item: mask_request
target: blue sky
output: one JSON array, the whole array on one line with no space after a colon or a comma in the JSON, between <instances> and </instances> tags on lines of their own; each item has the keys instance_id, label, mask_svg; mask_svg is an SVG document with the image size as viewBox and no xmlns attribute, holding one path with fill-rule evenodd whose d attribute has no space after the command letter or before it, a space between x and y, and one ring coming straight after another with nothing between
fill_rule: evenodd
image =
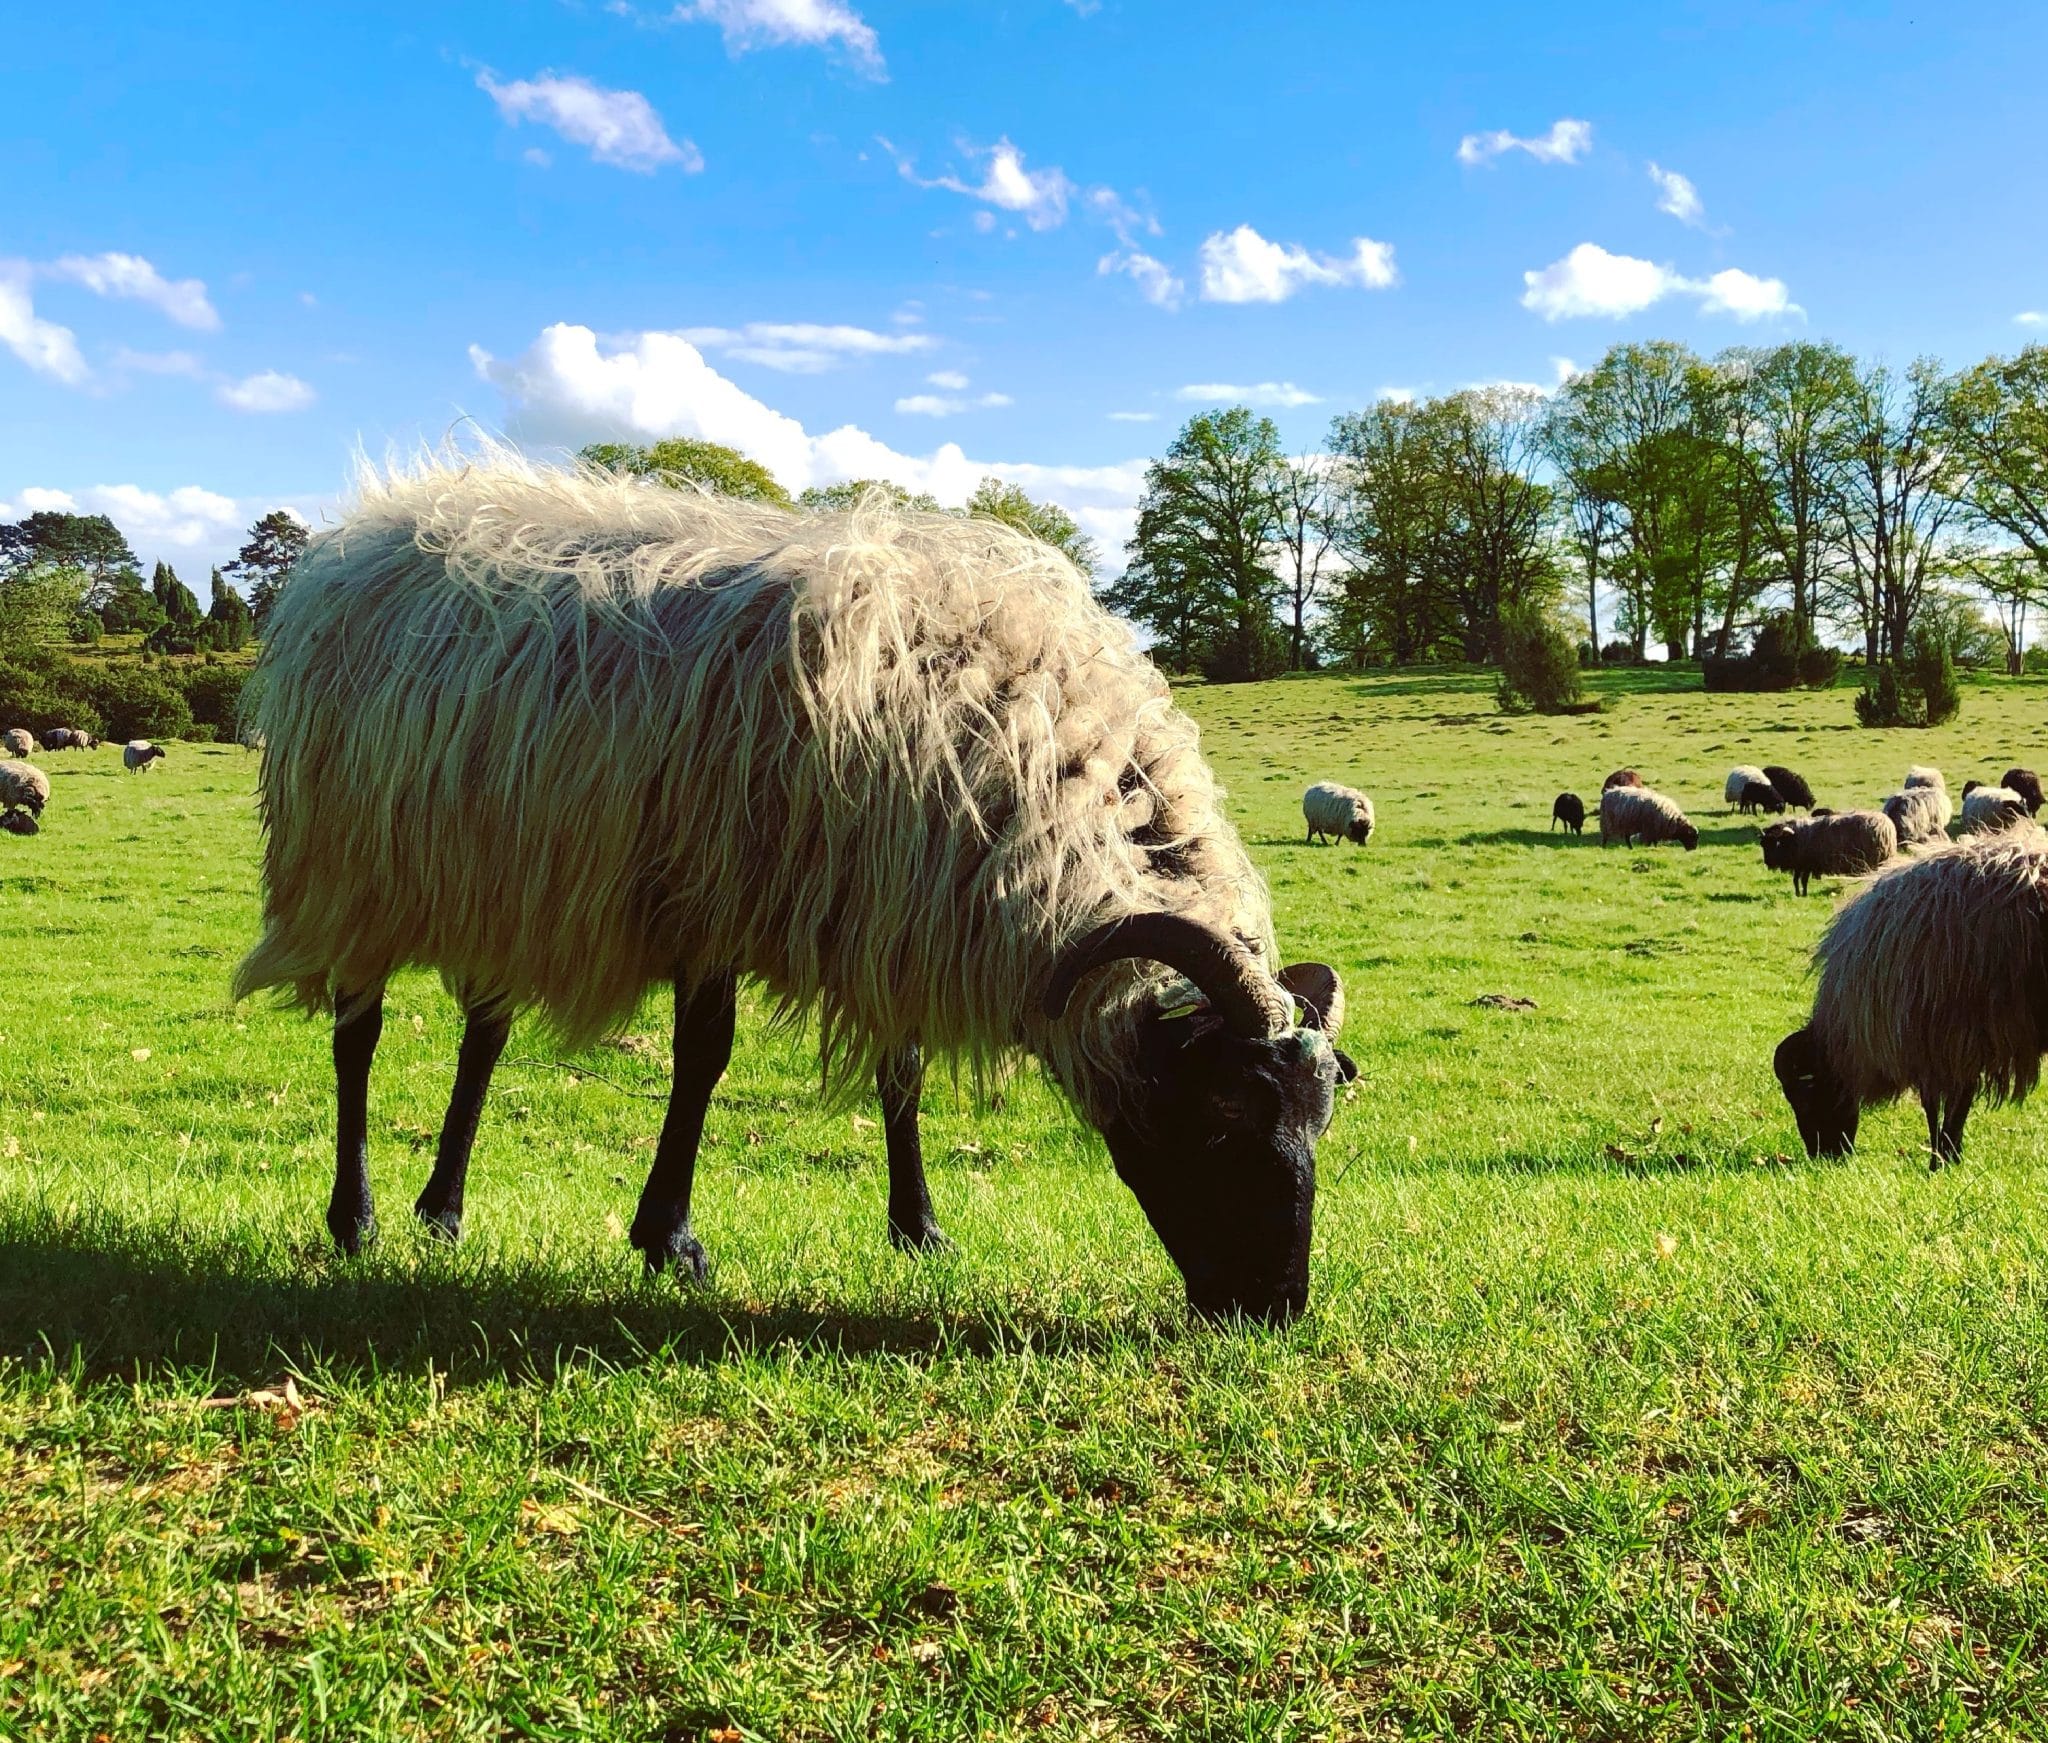
<instances>
[{"instance_id":1,"label":"blue sky","mask_svg":"<svg viewBox=\"0 0 2048 1743\"><path fill-rule=\"evenodd\" d=\"M1250 397L1307 449L1334 414L1380 395L1510 379L1545 386L1621 337L1673 336L1704 350L1808 334L1900 360L1927 350L1959 363L2048 336L2048 289L2037 68L2048 48L2048 9L2035 5L1221 5L1202 0L1031 0L943 6L906 0L502 0L497 4L145 9L84 1L16 9L0 135L0 517L66 503L113 513L142 553L196 568L231 551L247 521L280 502L318 517L344 489L351 457L442 438L464 416L537 447L614 436L696 433L751 449L793 485L882 472L956 499L990 470L1068 504L1110 545L1124 537L1144 458L1209 397Z\"/></svg>"}]
</instances>

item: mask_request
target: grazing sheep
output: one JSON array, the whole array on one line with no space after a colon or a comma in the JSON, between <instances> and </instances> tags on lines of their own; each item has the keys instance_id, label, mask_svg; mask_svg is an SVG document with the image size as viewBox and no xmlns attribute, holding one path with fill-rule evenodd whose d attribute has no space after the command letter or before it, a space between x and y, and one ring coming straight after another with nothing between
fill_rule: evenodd
<instances>
[{"instance_id":1,"label":"grazing sheep","mask_svg":"<svg viewBox=\"0 0 2048 1743\"><path fill-rule=\"evenodd\" d=\"M1365 845L1375 825L1374 806L1369 796L1352 788L1328 782L1313 784L1304 792L1302 806L1310 842L1320 838L1347 839L1357 845Z\"/></svg>"},{"instance_id":2,"label":"grazing sheep","mask_svg":"<svg viewBox=\"0 0 2048 1743\"><path fill-rule=\"evenodd\" d=\"M1738 810L1743 813L1764 812L1781 815L1786 809L1786 802L1769 783L1748 782L1745 786L1739 798Z\"/></svg>"},{"instance_id":3,"label":"grazing sheep","mask_svg":"<svg viewBox=\"0 0 2048 1743\"><path fill-rule=\"evenodd\" d=\"M49 776L40 768L28 762L9 759L0 762L0 812L24 810L34 817L39 817L49 801L51 789Z\"/></svg>"},{"instance_id":4,"label":"grazing sheep","mask_svg":"<svg viewBox=\"0 0 2048 1743\"><path fill-rule=\"evenodd\" d=\"M1939 769L1918 765L1910 765L1903 785L1905 789L1928 788L1946 791L1945 780Z\"/></svg>"},{"instance_id":5,"label":"grazing sheep","mask_svg":"<svg viewBox=\"0 0 2048 1743\"><path fill-rule=\"evenodd\" d=\"M15 728L0 732L0 750L4 750L10 757L25 758L33 754L37 747L33 735L25 729Z\"/></svg>"},{"instance_id":6,"label":"grazing sheep","mask_svg":"<svg viewBox=\"0 0 2048 1743\"><path fill-rule=\"evenodd\" d=\"M456 1222L475 1125L513 1013L534 1009L567 1045L587 1044L629 1018L652 983L674 982L677 1014L670 1109L629 1237L651 1268L705 1266L688 1214L703 1117L732 1050L737 977L755 977L784 1014L816 1016L826 1085L841 1095L870 1073L882 1096L893 1228L913 1246L936 1241L916 1138L923 1045L989 1069L1029 1050L1098 1129L1201 1310L1285 1320L1307 1302L1315 1148L1349 1064L1331 1045L1343 1010L1338 976L1313 963L1274 972L1268 899L1169 688L1060 553L1001 524L898 509L873 492L849 511L811 516L603 475L548 470L495 452L477 464L370 479L338 527L315 537L269 622L253 724L264 734L265 925L234 981L237 997L274 986L303 1008L333 1010L338 1113L330 1232L350 1252L375 1229L367 1175L367 1089L387 978L407 964L437 968L468 1006L457 1078L421 1215Z\"/></svg>"},{"instance_id":7,"label":"grazing sheep","mask_svg":"<svg viewBox=\"0 0 2048 1743\"><path fill-rule=\"evenodd\" d=\"M1792 874L1795 894L1804 896L1814 876L1859 876L1879 869L1898 852L1898 835L1892 820L1881 812L1868 810L1843 813L1822 810L1803 820L1787 820L1766 826L1760 839L1765 868Z\"/></svg>"},{"instance_id":8,"label":"grazing sheep","mask_svg":"<svg viewBox=\"0 0 2048 1743\"><path fill-rule=\"evenodd\" d=\"M2003 787L2019 794L2026 804L2029 815L2038 815L2044 802L2044 795L2042 785L2037 775L2029 769L2017 766L2006 770L1999 784Z\"/></svg>"},{"instance_id":9,"label":"grazing sheep","mask_svg":"<svg viewBox=\"0 0 2048 1743\"><path fill-rule=\"evenodd\" d=\"M1919 855L1879 873L1834 916L1815 953L1820 978L1810 1022L1780 1043L1773 1062L1810 1156L1840 1156L1855 1142L1861 1109L1915 1090L1926 1112L1932 1167L1960 1159L1965 1122L1975 1096L2022 1102L2038 1080L2048 1021L2048 835L2028 829L1973 839Z\"/></svg>"},{"instance_id":10,"label":"grazing sheep","mask_svg":"<svg viewBox=\"0 0 2048 1743\"><path fill-rule=\"evenodd\" d=\"M1972 782L1966 786L1960 814L1960 828L1964 835L1990 833L2010 828L2029 819L2030 815L2024 798L2020 793L2001 786L1995 787Z\"/></svg>"},{"instance_id":11,"label":"grazing sheep","mask_svg":"<svg viewBox=\"0 0 2048 1743\"><path fill-rule=\"evenodd\" d=\"M1619 787L1640 788L1643 784L1641 778L1637 771L1631 768L1625 768L1614 771L1608 775L1603 783L1603 792Z\"/></svg>"},{"instance_id":12,"label":"grazing sheep","mask_svg":"<svg viewBox=\"0 0 2048 1743\"><path fill-rule=\"evenodd\" d=\"M1901 847L1911 847L1926 842L1944 840L1953 814L1952 803L1944 786L1923 785L1905 787L1884 800L1882 810L1895 824Z\"/></svg>"},{"instance_id":13,"label":"grazing sheep","mask_svg":"<svg viewBox=\"0 0 2048 1743\"><path fill-rule=\"evenodd\" d=\"M0 831L20 836L31 836L40 832L37 818L26 810L15 809L0 812Z\"/></svg>"},{"instance_id":14,"label":"grazing sheep","mask_svg":"<svg viewBox=\"0 0 2048 1743\"><path fill-rule=\"evenodd\" d=\"M1645 847L1661 842L1678 841L1688 853L1696 849L1699 837L1696 827L1691 825L1675 801L1650 789L1639 787L1613 787L1603 792L1600 808L1601 843L1604 848L1613 838L1631 846L1638 838Z\"/></svg>"},{"instance_id":15,"label":"grazing sheep","mask_svg":"<svg viewBox=\"0 0 2048 1743\"><path fill-rule=\"evenodd\" d=\"M73 729L71 733L71 748L80 750L89 751L100 747L102 741L90 733L79 729Z\"/></svg>"},{"instance_id":16,"label":"grazing sheep","mask_svg":"<svg viewBox=\"0 0 2048 1743\"><path fill-rule=\"evenodd\" d=\"M1724 804L1735 805L1740 801L1747 786L1769 786L1769 778L1762 769L1745 765L1732 768L1724 781Z\"/></svg>"},{"instance_id":17,"label":"grazing sheep","mask_svg":"<svg viewBox=\"0 0 2048 1743\"><path fill-rule=\"evenodd\" d=\"M146 772L153 761L165 757L167 753L163 747L146 740L130 740L123 748L123 764L129 772Z\"/></svg>"},{"instance_id":18,"label":"grazing sheep","mask_svg":"<svg viewBox=\"0 0 2048 1743\"><path fill-rule=\"evenodd\" d=\"M1553 803L1552 818L1553 829L1560 821L1571 834L1582 834L1585 817L1585 808L1582 800L1576 793L1566 792L1558 795Z\"/></svg>"},{"instance_id":19,"label":"grazing sheep","mask_svg":"<svg viewBox=\"0 0 2048 1743\"><path fill-rule=\"evenodd\" d=\"M70 729L61 727L46 729L42 736L43 748L53 752L63 750L71 747L73 735Z\"/></svg>"},{"instance_id":20,"label":"grazing sheep","mask_svg":"<svg viewBox=\"0 0 2048 1743\"><path fill-rule=\"evenodd\" d=\"M1815 797L1811 788L1804 778L1791 769L1778 765L1764 765L1763 773L1768 783L1789 806L1811 811L1815 803Z\"/></svg>"}]
</instances>

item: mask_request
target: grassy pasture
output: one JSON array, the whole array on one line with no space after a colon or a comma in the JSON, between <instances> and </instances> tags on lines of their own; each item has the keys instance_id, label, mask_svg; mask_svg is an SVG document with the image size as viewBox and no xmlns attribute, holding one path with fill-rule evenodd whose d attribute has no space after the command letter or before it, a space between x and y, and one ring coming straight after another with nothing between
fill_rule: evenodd
<instances>
[{"instance_id":1,"label":"grassy pasture","mask_svg":"<svg viewBox=\"0 0 2048 1743\"><path fill-rule=\"evenodd\" d=\"M235 747L181 746L145 777L123 775L117 750L44 758L56 790L43 835L0 847L0 1738L121 1738L1908 1737L2048 1734L2048 1108L1980 1111L1963 1168L1930 1178L1912 1104L1870 1118L1852 1163L1807 1164L1769 1072L1770 1049L1804 1009L1803 960L1831 904L1762 871L1753 826L1719 803L1730 763L1789 762L1835 805L1873 802L1920 760L1961 781L2048 760L2042 683L1982 683L1948 730L1860 733L1846 696L1711 697L1652 672L1602 677L1609 713L1565 720L1499 718L1482 676L1330 677L1184 694L1275 896L1284 947L1343 969L1360 1078L1323 1147L1311 1315L1279 1336L1189 1327L1172 1270L1100 1152L1028 1075L984 1113L935 1076L925 1103L933 1192L957 1253L917 1263L887 1249L874 1110L821 1108L806 1047L748 1014L699 1169L697 1225L715 1269L704 1288L644 1282L623 1240L666 1088L663 1012L572 1061L517 1033L480 1137L462 1248L431 1245L409 1225L453 1066L455 1012L424 976L393 987L371 1110L384 1238L353 1264L324 1246L332 1099L324 1029L223 998L256 912L253 759ZM1702 846L1630 852L1547 833L1550 798L1626 762L1689 806ZM1299 789L1319 776L1365 785L1381 815L1368 850L1302 845Z\"/></svg>"}]
</instances>

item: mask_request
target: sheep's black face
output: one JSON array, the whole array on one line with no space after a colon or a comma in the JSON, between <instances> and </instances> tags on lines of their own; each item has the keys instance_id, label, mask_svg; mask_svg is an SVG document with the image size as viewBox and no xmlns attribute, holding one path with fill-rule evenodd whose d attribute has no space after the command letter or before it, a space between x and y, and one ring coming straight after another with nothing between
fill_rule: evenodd
<instances>
[{"instance_id":1,"label":"sheep's black face","mask_svg":"<svg viewBox=\"0 0 2048 1743\"><path fill-rule=\"evenodd\" d=\"M1860 1109L1854 1096L1841 1084L1810 1027L1790 1034L1776 1049L1774 1067L1811 1158L1840 1158L1853 1146L1859 1125Z\"/></svg>"},{"instance_id":2,"label":"sheep's black face","mask_svg":"<svg viewBox=\"0 0 2048 1743\"><path fill-rule=\"evenodd\" d=\"M1689 853L1696 849L1699 841L1699 833L1697 827L1687 823L1681 829L1678 837L1685 851Z\"/></svg>"},{"instance_id":3,"label":"sheep's black face","mask_svg":"<svg viewBox=\"0 0 2048 1743\"><path fill-rule=\"evenodd\" d=\"M1766 869L1774 871L1791 871L1796 833L1795 825L1790 822L1772 824L1763 830L1761 837L1762 858Z\"/></svg>"},{"instance_id":4,"label":"sheep's black face","mask_svg":"<svg viewBox=\"0 0 2048 1743\"><path fill-rule=\"evenodd\" d=\"M1368 825L1361 820L1354 820L1348 827L1347 833L1350 841L1355 844L1361 846L1366 844L1370 831Z\"/></svg>"},{"instance_id":5,"label":"sheep's black face","mask_svg":"<svg viewBox=\"0 0 2048 1743\"><path fill-rule=\"evenodd\" d=\"M1356 1075L1356 1068L1315 1029L1305 1027L1271 1039L1244 1039L1203 1014L1150 1022L1143 1040L1144 1087L1128 1120L1114 1120L1104 1130L1114 1163L1183 1276L1190 1305L1197 1313L1287 1323L1306 1307L1317 1141L1331 1120L1337 1083Z\"/></svg>"}]
</instances>

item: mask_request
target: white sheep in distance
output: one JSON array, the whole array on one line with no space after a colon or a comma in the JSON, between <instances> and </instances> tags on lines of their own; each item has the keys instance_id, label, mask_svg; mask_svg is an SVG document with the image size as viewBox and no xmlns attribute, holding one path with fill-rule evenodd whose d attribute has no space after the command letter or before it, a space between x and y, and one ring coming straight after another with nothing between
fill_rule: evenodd
<instances>
[{"instance_id":1,"label":"white sheep in distance","mask_svg":"<svg viewBox=\"0 0 2048 1743\"><path fill-rule=\"evenodd\" d=\"M1322 837L1346 840L1361 846L1366 844L1376 824L1372 800L1361 791L1335 783L1319 782L1309 787L1303 795L1302 806L1309 842Z\"/></svg>"},{"instance_id":2,"label":"white sheep in distance","mask_svg":"<svg viewBox=\"0 0 2048 1743\"><path fill-rule=\"evenodd\" d=\"M1815 953L1819 981L1810 1022L1780 1043L1773 1062L1810 1156L1840 1156L1854 1144L1862 1108L1889 1101L1911 1087L1924 1105L1933 1167L1960 1158L1965 1123L1976 1096L2021 1102L2037 1082L2048 1030L2048 835L2026 828L1973 838L1902 860L1876 875L1835 914Z\"/></svg>"},{"instance_id":3,"label":"white sheep in distance","mask_svg":"<svg viewBox=\"0 0 2048 1743\"><path fill-rule=\"evenodd\" d=\"M1672 798L1644 787L1618 786L1603 790L1599 814L1602 847L1617 839L1627 846L1639 840L1645 847L1668 841L1678 841L1688 853L1697 848L1698 832Z\"/></svg>"},{"instance_id":4,"label":"white sheep in distance","mask_svg":"<svg viewBox=\"0 0 2048 1743\"><path fill-rule=\"evenodd\" d=\"M130 772L147 772L153 762L166 756L166 750L161 746L146 740L139 739L129 741L122 749L124 768Z\"/></svg>"},{"instance_id":5,"label":"white sheep in distance","mask_svg":"<svg viewBox=\"0 0 2048 1743\"><path fill-rule=\"evenodd\" d=\"M1945 840L1954 810L1945 786L1921 782L1909 785L1885 799L1881 810L1894 823L1902 848Z\"/></svg>"},{"instance_id":6,"label":"white sheep in distance","mask_svg":"<svg viewBox=\"0 0 2048 1743\"><path fill-rule=\"evenodd\" d=\"M1752 784L1763 787L1770 786L1769 778L1761 768L1745 765L1739 765L1729 771L1724 783L1724 803L1731 806L1738 804L1742 800L1745 787Z\"/></svg>"},{"instance_id":7,"label":"white sheep in distance","mask_svg":"<svg viewBox=\"0 0 2048 1743\"><path fill-rule=\"evenodd\" d=\"M2025 797L2020 792L2000 786L1986 786L1972 783L1964 792L1960 813L1960 830L1965 835L1991 833L2028 822L2031 816Z\"/></svg>"},{"instance_id":8,"label":"white sheep in distance","mask_svg":"<svg viewBox=\"0 0 2048 1743\"><path fill-rule=\"evenodd\" d=\"M13 728L0 733L0 751L4 751L10 758L26 758L32 755L37 747L34 737L27 729Z\"/></svg>"},{"instance_id":9,"label":"white sheep in distance","mask_svg":"<svg viewBox=\"0 0 2048 1743\"><path fill-rule=\"evenodd\" d=\"M348 1251L375 1228L367 1177L367 1087L387 977L409 964L436 968L467 1003L470 1025L422 1216L455 1215L477 1118L510 1013L532 1009L571 1046L627 1021L652 983L673 981L679 1011L671 1108L630 1236L650 1265L703 1266L688 1206L703 1115L732 1048L736 976L757 977L784 1013L816 1017L827 1084L842 1095L870 1071L882 1093L892 1200L925 1197L915 1129L922 1045L988 1068L1029 1050L1099 1129L1202 1310L1286 1319L1306 1302L1315 1146L1347 1062L1330 1045L1342 988L1317 964L1274 973L1269 902L1168 686L1060 553L1003 524L897 509L874 493L846 512L813 516L605 475L549 470L495 452L480 463L363 479L356 506L312 542L268 623L254 723L264 737L265 930L235 976L238 997L269 986L335 1016L337 1169L328 1227Z\"/></svg>"}]
</instances>

